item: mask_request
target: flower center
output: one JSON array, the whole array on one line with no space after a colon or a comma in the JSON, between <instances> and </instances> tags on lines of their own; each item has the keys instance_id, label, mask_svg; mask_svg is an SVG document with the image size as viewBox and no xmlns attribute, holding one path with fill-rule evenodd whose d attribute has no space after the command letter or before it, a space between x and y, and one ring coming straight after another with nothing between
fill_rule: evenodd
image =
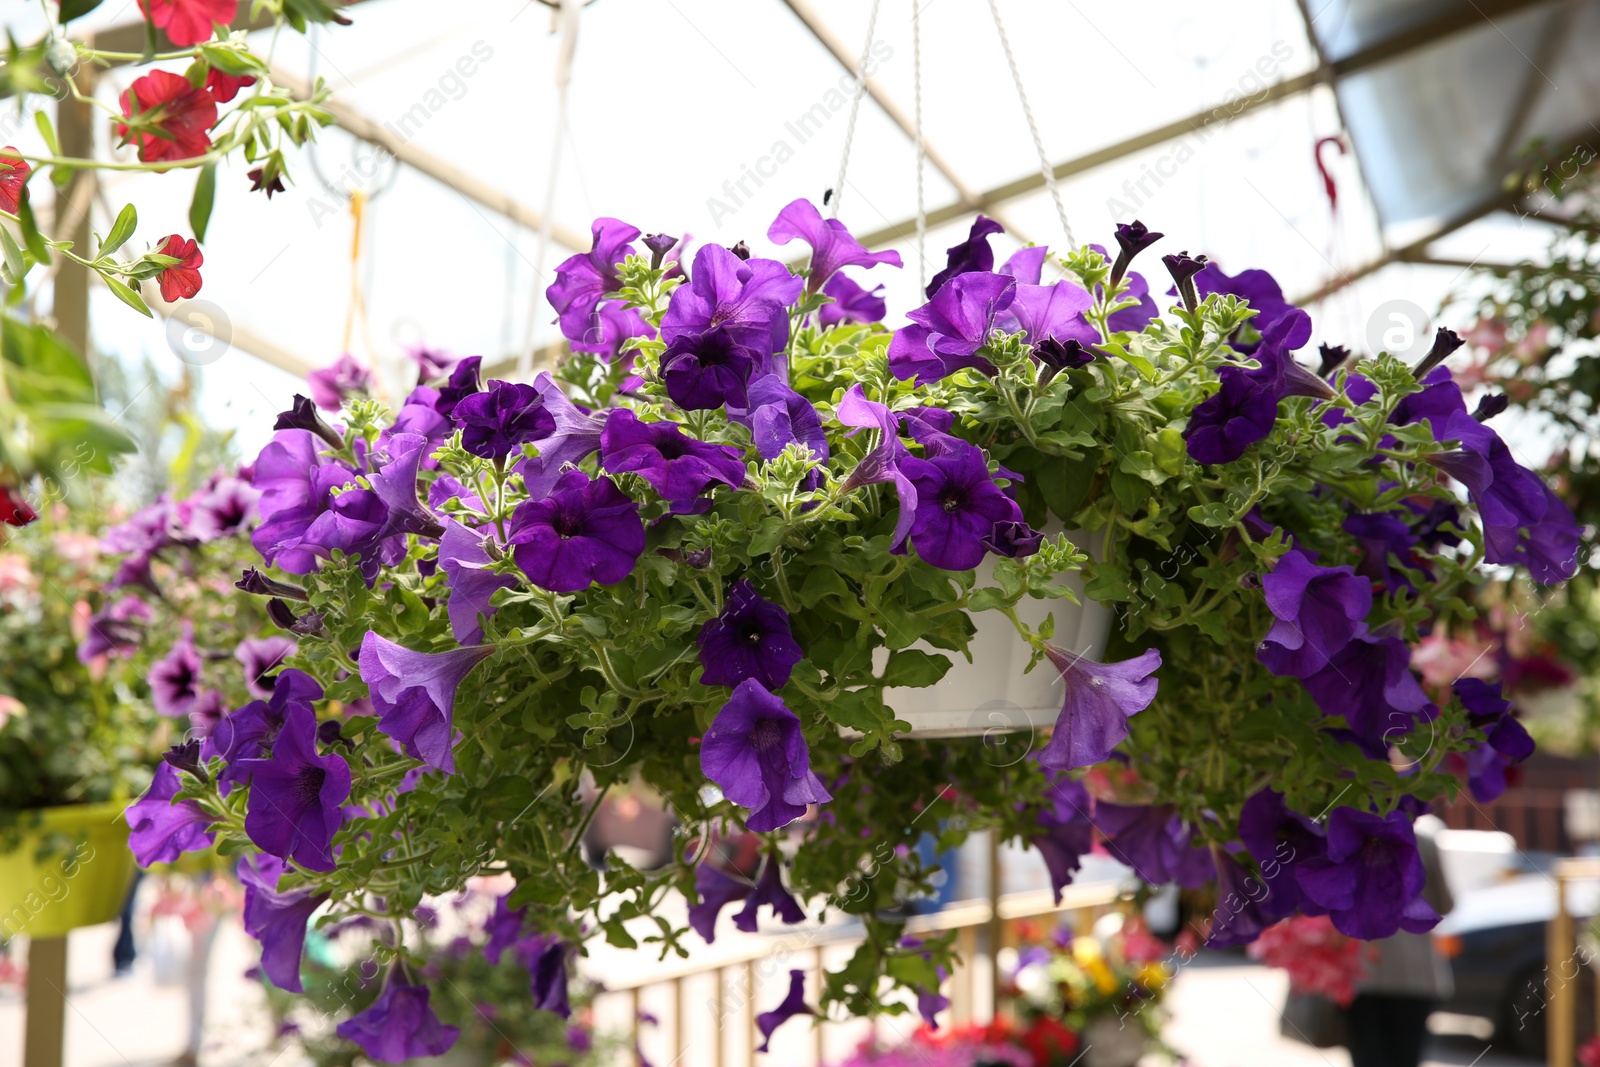
<instances>
[{"instance_id":1,"label":"flower center","mask_svg":"<svg viewBox=\"0 0 1600 1067\"><path fill-rule=\"evenodd\" d=\"M584 516L580 511L558 507L550 520L550 527L564 540L578 536L582 533Z\"/></svg>"},{"instance_id":2,"label":"flower center","mask_svg":"<svg viewBox=\"0 0 1600 1067\"><path fill-rule=\"evenodd\" d=\"M322 767L308 766L299 771L294 780L292 787L293 794L300 801L306 804L320 804L320 793L326 778L326 772Z\"/></svg>"},{"instance_id":3,"label":"flower center","mask_svg":"<svg viewBox=\"0 0 1600 1067\"><path fill-rule=\"evenodd\" d=\"M952 486L946 489L939 499L942 507L946 512L953 512L961 510L967 505L967 495L961 488Z\"/></svg>"},{"instance_id":4,"label":"flower center","mask_svg":"<svg viewBox=\"0 0 1600 1067\"><path fill-rule=\"evenodd\" d=\"M761 719L753 726L750 733L750 742L757 752L763 752L778 746L782 737L782 731L779 725L772 719Z\"/></svg>"},{"instance_id":5,"label":"flower center","mask_svg":"<svg viewBox=\"0 0 1600 1067\"><path fill-rule=\"evenodd\" d=\"M753 647L761 645L764 635L764 630L754 622L743 625L738 632L741 640L748 645Z\"/></svg>"}]
</instances>

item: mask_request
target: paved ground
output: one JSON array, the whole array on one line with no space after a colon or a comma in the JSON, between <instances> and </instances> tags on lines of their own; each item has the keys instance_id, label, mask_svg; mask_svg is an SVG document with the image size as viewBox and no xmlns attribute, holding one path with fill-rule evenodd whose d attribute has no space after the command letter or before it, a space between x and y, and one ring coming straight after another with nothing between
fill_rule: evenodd
<instances>
[{"instance_id":1,"label":"paved ground","mask_svg":"<svg viewBox=\"0 0 1600 1067\"><path fill-rule=\"evenodd\" d=\"M153 1067L169 1063L184 1048L187 1022L187 992L182 984L170 984L175 968L147 952L130 978L111 978L110 951L114 929L108 926L77 931L71 941L67 1067ZM1279 1037L1277 1016L1287 988L1282 974L1251 965L1234 956L1198 960L1177 977L1169 997L1168 1043L1187 1056L1190 1067L1349 1067L1349 1056L1341 1049L1319 1050ZM268 1067L273 1057L263 1054L268 1026L258 989L241 976L251 961L251 943L235 925L228 925L216 946L210 986L212 1012L206 1031L201 1067ZM1531 1067L1532 1061L1508 1056L1480 1037L1434 1037L1427 1067ZM20 1067L22 1005L14 990L0 990L0 1067ZM812 1063L812 1040L797 1026L791 1040L778 1042L763 1066L788 1067ZM826 1040L829 1060L840 1059L855 1038L838 1030Z\"/></svg>"}]
</instances>

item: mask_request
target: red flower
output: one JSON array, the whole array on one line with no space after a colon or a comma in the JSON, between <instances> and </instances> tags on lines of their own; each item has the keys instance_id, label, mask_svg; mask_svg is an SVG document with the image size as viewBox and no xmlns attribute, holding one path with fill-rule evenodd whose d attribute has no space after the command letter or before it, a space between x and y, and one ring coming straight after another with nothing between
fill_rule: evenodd
<instances>
[{"instance_id":1,"label":"red flower","mask_svg":"<svg viewBox=\"0 0 1600 1067\"><path fill-rule=\"evenodd\" d=\"M213 35L213 23L230 24L236 15L237 0L140 0L146 16L156 27L164 30L171 41L181 47L187 47L210 40Z\"/></svg>"},{"instance_id":2,"label":"red flower","mask_svg":"<svg viewBox=\"0 0 1600 1067\"><path fill-rule=\"evenodd\" d=\"M26 526L38 518L37 512L23 499L18 490L8 487L0 486L0 522L16 527Z\"/></svg>"},{"instance_id":3,"label":"red flower","mask_svg":"<svg viewBox=\"0 0 1600 1067\"><path fill-rule=\"evenodd\" d=\"M123 115L132 116L136 100L139 113L139 129L131 131L126 124L116 124L119 135L138 144L140 161L149 162L187 159L204 154L210 147L209 129L217 122L216 100L204 88L196 89L183 77L169 72L156 70L136 80L121 98Z\"/></svg>"},{"instance_id":4,"label":"red flower","mask_svg":"<svg viewBox=\"0 0 1600 1067\"><path fill-rule=\"evenodd\" d=\"M212 67L207 76L205 87L219 103L231 102L242 88L254 85L257 79L252 76L235 77Z\"/></svg>"},{"instance_id":5,"label":"red flower","mask_svg":"<svg viewBox=\"0 0 1600 1067\"><path fill-rule=\"evenodd\" d=\"M32 168L28 162L20 158L9 156L0 156L0 209L14 214L18 211L23 188ZM7 145L4 152L13 153L17 151L14 147Z\"/></svg>"},{"instance_id":6,"label":"red flower","mask_svg":"<svg viewBox=\"0 0 1600 1067\"><path fill-rule=\"evenodd\" d=\"M1044 1016L1039 1016L1033 1020L1021 1039L1031 1056L1035 1067L1053 1067L1058 1064L1069 1063L1078 1050L1080 1042L1077 1034L1058 1020Z\"/></svg>"},{"instance_id":7,"label":"red flower","mask_svg":"<svg viewBox=\"0 0 1600 1067\"><path fill-rule=\"evenodd\" d=\"M194 297L203 286L199 268L203 263L203 256L194 240L186 240L180 235L173 234L165 239L158 252L182 260L180 264L168 267L161 272L159 279L162 298L169 303Z\"/></svg>"}]
</instances>

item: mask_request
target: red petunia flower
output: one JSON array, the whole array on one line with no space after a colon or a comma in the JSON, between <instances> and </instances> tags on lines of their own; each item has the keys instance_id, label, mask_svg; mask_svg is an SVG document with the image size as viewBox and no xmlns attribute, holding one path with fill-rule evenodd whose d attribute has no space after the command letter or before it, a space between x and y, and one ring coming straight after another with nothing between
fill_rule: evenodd
<instances>
[{"instance_id":1,"label":"red petunia flower","mask_svg":"<svg viewBox=\"0 0 1600 1067\"><path fill-rule=\"evenodd\" d=\"M37 512L24 500L19 491L13 488L0 486L0 522L19 528L28 525L38 518Z\"/></svg>"},{"instance_id":2,"label":"red petunia flower","mask_svg":"<svg viewBox=\"0 0 1600 1067\"><path fill-rule=\"evenodd\" d=\"M169 39L178 46L187 47L211 40L216 22L227 26L233 21L237 8L237 0L140 0L147 19L157 27L165 31Z\"/></svg>"},{"instance_id":3,"label":"red petunia flower","mask_svg":"<svg viewBox=\"0 0 1600 1067\"><path fill-rule=\"evenodd\" d=\"M212 67L207 76L205 87L219 104L233 101L240 89L256 84L257 79L252 76L235 77Z\"/></svg>"},{"instance_id":4,"label":"red petunia flower","mask_svg":"<svg viewBox=\"0 0 1600 1067\"><path fill-rule=\"evenodd\" d=\"M162 298L169 303L194 297L200 290L203 284L199 269L203 262L203 256L194 240L186 240L180 235L173 234L167 237L157 251L161 254L180 259L182 263L165 268L159 276Z\"/></svg>"},{"instance_id":5,"label":"red petunia flower","mask_svg":"<svg viewBox=\"0 0 1600 1067\"><path fill-rule=\"evenodd\" d=\"M117 123L118 134L138 144L140 161L151 162L187 159L204 154L212 145L207 131L217 122L216 100L204 88L196 89L182 76L164 71L156 70L136 80L121 98L123 114L130 117L137 101L141 128L131 131L127 125Z\"/></svg>"},{"instance_id":6,"label":"red petunia flower","mask_svg":"<svg viewBox=\"0 0 1600 1067\"><path fill-rule=\"evenodd\" d=\"M25 160L10 156L0 156L0 209L13 214L18 211L24 185L32 169L31 165ZM14 147L7 145L4 150L8 153L17 152Z\"/></svg>"}]
</instances>

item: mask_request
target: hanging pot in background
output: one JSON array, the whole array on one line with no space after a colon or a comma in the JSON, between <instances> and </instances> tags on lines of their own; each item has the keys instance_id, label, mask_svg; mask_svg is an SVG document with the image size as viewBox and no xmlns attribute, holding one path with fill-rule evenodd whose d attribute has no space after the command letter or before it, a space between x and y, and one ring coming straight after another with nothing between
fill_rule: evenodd
<instances>
[{"instance_id":1,"label":"hanging pot in background","mask_svg":"<svg viewBox=\"0 0 1600 1067\"><path fill-rule=\"evenodd\" d=\"M24 834L17 848L0 854L0 932L7 936L60 937L77 928L111 921L120 915L136 866L127 844L128 832L121 802L54 807L23 815ZM35 814L41 819L36 825L28 825ZM39 849L47 844L52 850L41 855Z\"/></svg>"}]
</instances>

